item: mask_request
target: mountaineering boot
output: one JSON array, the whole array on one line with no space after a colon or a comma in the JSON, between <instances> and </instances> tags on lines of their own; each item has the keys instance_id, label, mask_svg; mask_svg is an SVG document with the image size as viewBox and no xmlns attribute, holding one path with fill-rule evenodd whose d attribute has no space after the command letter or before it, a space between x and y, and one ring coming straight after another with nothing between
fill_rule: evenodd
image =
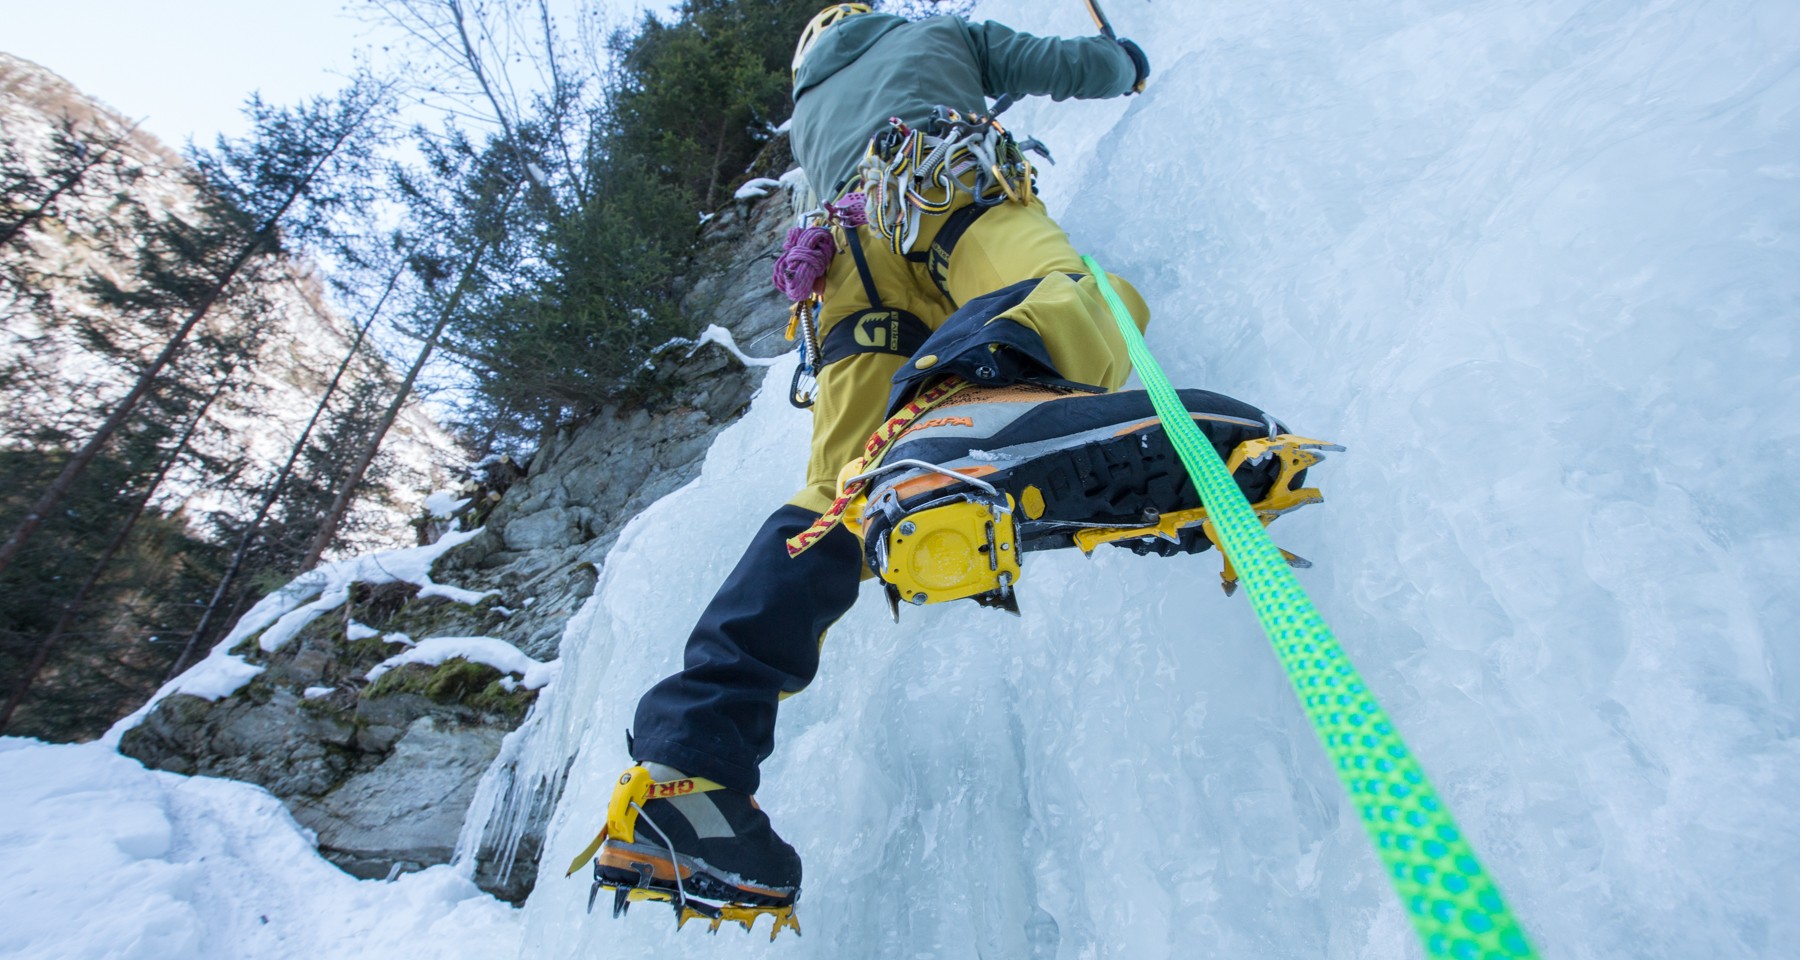
<instances>
[{"instance_id":1,"label":"mountaineering boot","mask_svg":"<svg viewBox=\"0 0 1800 960\"><path fill-rule=\"evenodd\" d=\"M801 861L795 850L774 832L768 819L752 797L654 762L631 767L620 778L609 806L607 829L594 859L596 891L603 886L616 890L615 915L635 900L652 899L673 903L682 921L697 917L711 920L715 930L720 920L736 921L748 928L761 912L775 916L775 933L786 926L799 930L791 915L801 882Z\"/></svg>"},{"instance_id":2,"label":"mountaineering boot","mask_svg":"<svg viewBox=\"0 0 1800 960\"><path fill-rule=\"evenodd\" d=\"M1197 489L1144 391L1093 394L1021 384L961 389L920 416L884 449L878 465L841 481L865 483L845 517L864 542L865 560L887 586L891 605L965 598L1017 612L1012 593L1024 552L1075 546L1087 553L1104 542L1145 554L1168 556L1208 550L1216 537ZM1283 427L1254 406L1207 390L1179 390L1179 398L1264 521L1321 498L1316 490L1302 489L1306 468L1321 461L1318 450L1340 447L1286 434ZM1228 593L1236 586L1228 563L1224 578Z\"/></svg>"}]
</instances>

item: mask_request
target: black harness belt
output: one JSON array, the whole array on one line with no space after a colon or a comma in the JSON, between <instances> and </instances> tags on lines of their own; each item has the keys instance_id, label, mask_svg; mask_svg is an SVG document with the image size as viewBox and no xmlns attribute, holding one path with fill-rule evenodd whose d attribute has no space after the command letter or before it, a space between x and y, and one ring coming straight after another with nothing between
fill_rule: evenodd
<instances>
[{"instance_id":1,"label":"black harness belt","mask_svg":"<svg viewBox=\"0 0 1800 960\"><path fill-rule=\"evenodd\" d=\"M910 359L932 334L930 328L913 313L885 307L876 288L857 231L853 227L845 232L870 307L852 314L835 323L820 342L820 366L854 355L865 353L884 353Z\"/></svg>"}]
</instances>

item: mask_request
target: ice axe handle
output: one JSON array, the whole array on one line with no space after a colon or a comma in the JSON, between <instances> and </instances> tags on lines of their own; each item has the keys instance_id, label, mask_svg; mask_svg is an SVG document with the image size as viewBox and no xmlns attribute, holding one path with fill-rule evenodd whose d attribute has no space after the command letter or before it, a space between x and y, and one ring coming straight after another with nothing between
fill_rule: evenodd
<instances>
[{"instance_id":1,"label":"ice axe handle","mask_svg":"<svg viewBox=\"0 0 1800 960\"><path fill-rule=\"evenodd\" d=\"M1121 43L1108 19L1099 5L1098 0L1084 0L1091 17L1094 21L1102 36L1116 43ZM1132 87L1132 92L1142 93L1146 87L1143 79L1139 79ZM1133 54L1134 65L1138 65L1142 52ZM1139 64L1140 76L1147 71Z\"/></svg>"},{"instance_id":2,"label":"ice axe handle","mask_svg":"<svg viewBox=\"0 0 1800 960\"><path fill-rule=\"evenodd\" d=\"M1101 34L1107 38L1116 41L1116 33L1096 0L1085 0L1087 8Z\"/></svg>"}]
</instances>

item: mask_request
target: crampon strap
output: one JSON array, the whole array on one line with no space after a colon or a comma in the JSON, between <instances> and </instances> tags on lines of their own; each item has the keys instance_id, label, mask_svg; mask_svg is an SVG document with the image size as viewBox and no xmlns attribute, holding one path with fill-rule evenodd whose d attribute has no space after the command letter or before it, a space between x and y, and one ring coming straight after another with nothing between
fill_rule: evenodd
<instances>
[{"instance_id":1,"label":"crampon strap","mask_svg":"<svg viewBox=\"0 0 1800 960\"><path fill-rule=\"evenodd\" d=\"M671 781L656 782L645 767L638 765L627 769L621 776L609 802L607 822L589 845L582 850L571 863L566 876L571 876L596 856L604 842L611 836L628 843L634 842L636 820L643 804L651 800L666 799L724 789L723 785L707 779L690 777Z\"/></svg>"},{"instance_id":2,"label":"crampon strap","mask_svg":"<svg viewBox=\"0 0 1800 960\"><path fill-rule=\"evenodd\" d=\"M864 455L846 466L839 478L857 478L877 465L888 447L914 423L937 405L971 385L958 377L950 377L919 394L885 422L866 443ZM866 487L868 480L852 480L847 482L840 481L838 495L829 509L805 531L785 541L789 557L797 557L838 525L855 496Z\"/></svg>"},{"instance_id":3,"label":"crampon strap","mask_svg":"<svg viewBox=\"0 0 1800 960\"><path fill-rule=\"evenodd\" d=\"M1117 322L1132 361L1175 448L1198 489L1227 556L1240 573L1254 609L1343 784L1359 808L1364 824L1429 956L1492 960L1538 956L1435 790L1264 529L1264 525L1209 442L1198 432L1102 268L1091 258L1083 257Z\"/></svg>"}]
</instances>

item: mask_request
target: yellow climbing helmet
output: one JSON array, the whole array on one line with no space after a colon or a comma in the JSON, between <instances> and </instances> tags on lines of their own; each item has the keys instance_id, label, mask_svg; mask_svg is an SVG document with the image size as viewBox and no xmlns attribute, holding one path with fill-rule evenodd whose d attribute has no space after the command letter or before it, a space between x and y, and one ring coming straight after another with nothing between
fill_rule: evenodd
<instances>
[{"instance_id":1,"label":"yellow climbing helmet","mask_svg":"<svg viewBox=\"0 0 1800 960\"><path fill-rule=\"evenodd\" d=\"M851 16L873 12L871 6L864 3L837 3L826 7L812 18L803 31L798 42L792 64L792 70L797 73L807 54L818 39L828 28Z\"/></svg>"}]
</instances>

